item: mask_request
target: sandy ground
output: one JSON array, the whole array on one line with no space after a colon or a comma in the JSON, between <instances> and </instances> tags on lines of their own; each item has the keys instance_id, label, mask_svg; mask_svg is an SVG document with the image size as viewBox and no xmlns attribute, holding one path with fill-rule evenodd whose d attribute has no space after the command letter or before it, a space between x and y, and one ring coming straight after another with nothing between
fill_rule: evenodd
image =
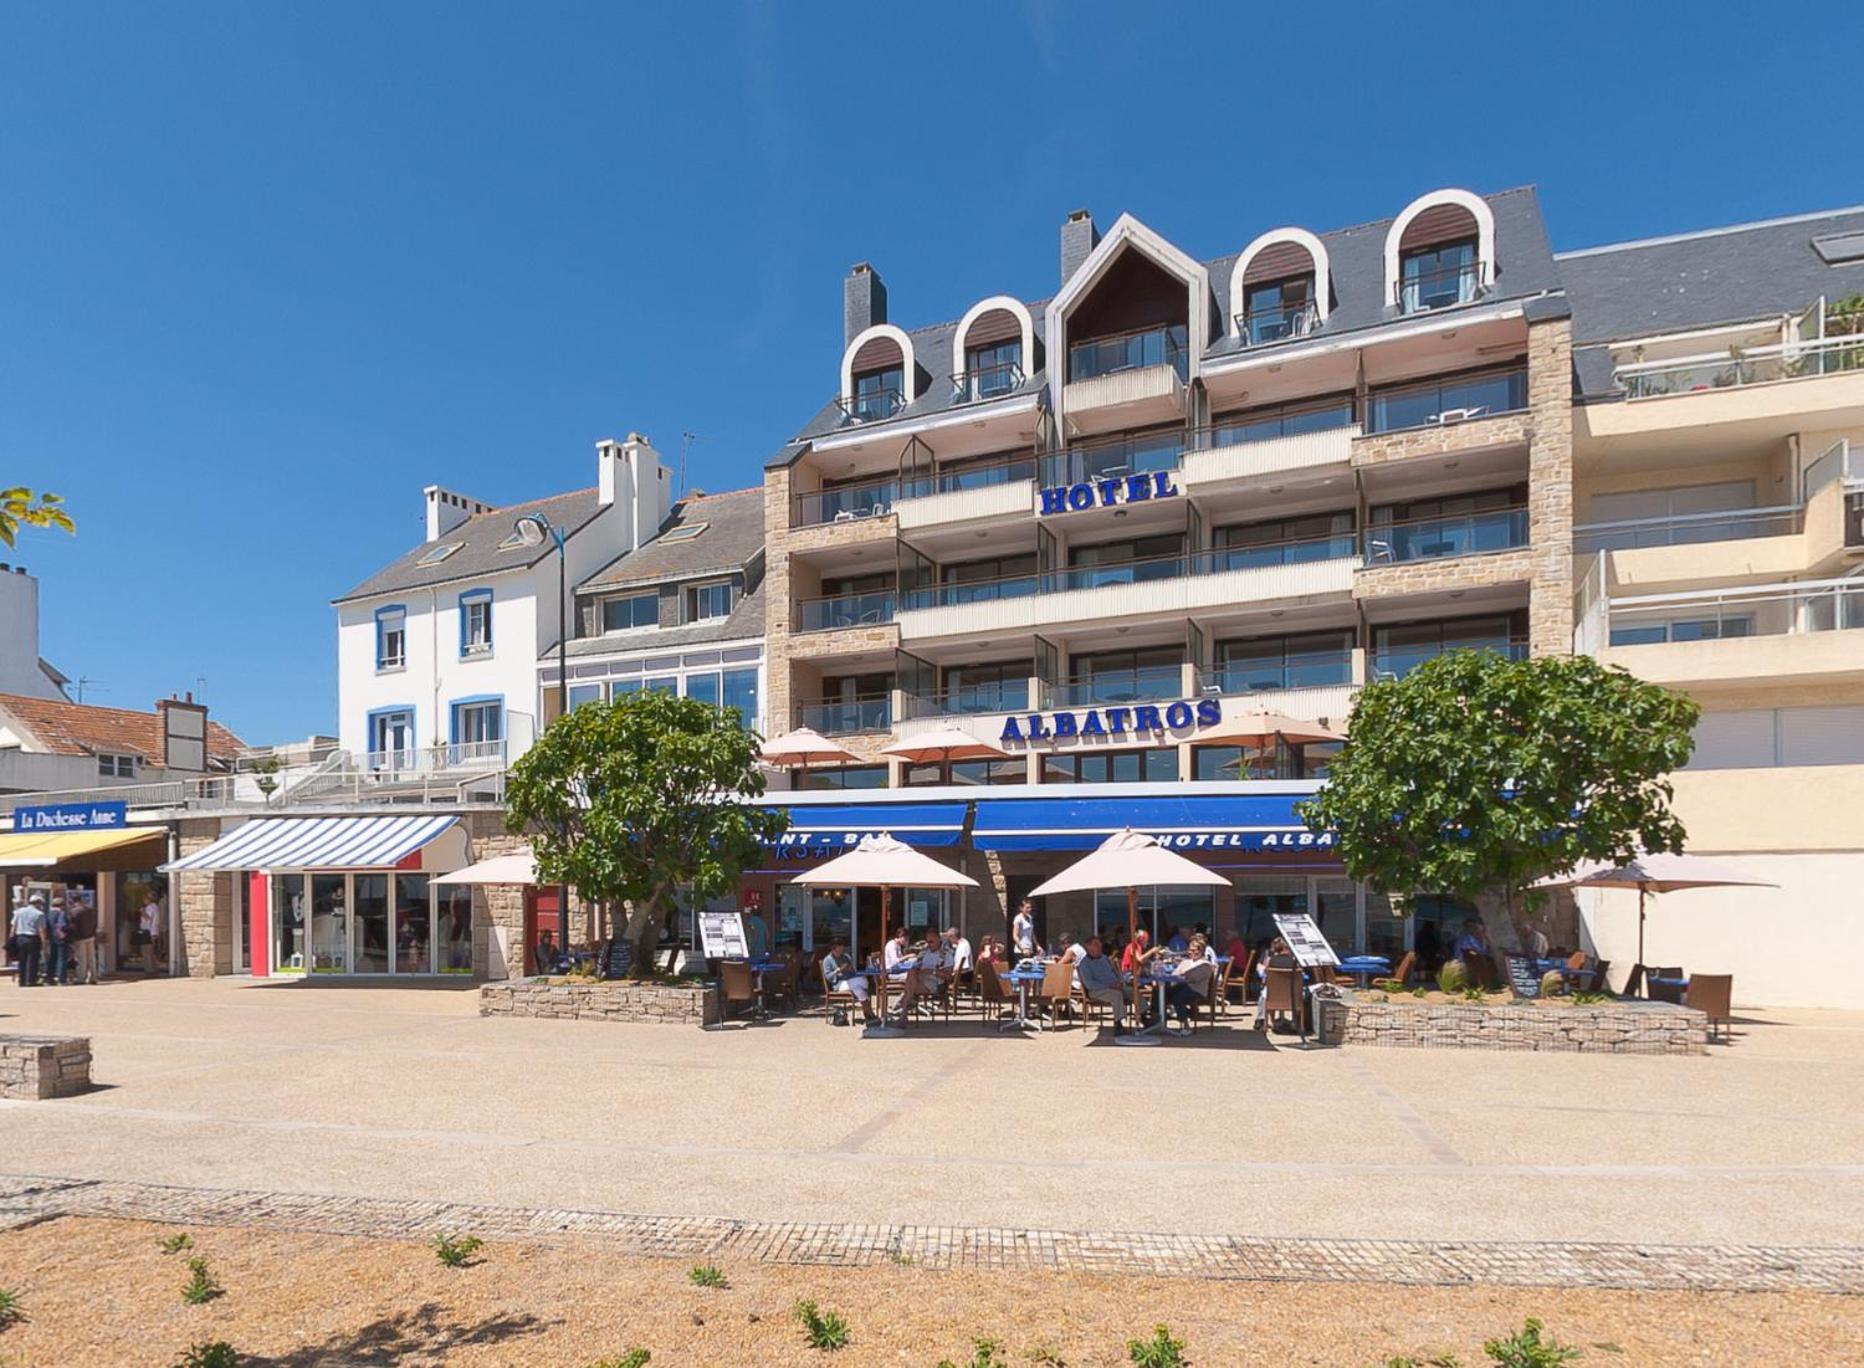
<instances>
[{"instance_id":1,"label":"sandy ground","mask_svg":"<svg viewBox=\"0 0 1864 1368\"><path fill-rule=\"evenodd\" d=\"M1074 1276L945 1274L905 1266L858 1270L753 1264L722 1268L730 1283L723 1291L689 1286L686 1263L615 1258L579 1245L489 1245L467 1269L445 1269L423 1244L224 1229L192 1229L192 1251L208 1260L226 1293L205 1307L181 1301L186 1255L165 1255L157 1244L174 1226L67 1218L0 1235L0 1287L18 1291L29 1319L0 1332L0 1362L11 1368L170 1365L189 1343L221 1338L248 1356L241 1362L289 1368L346 1365L591 1365L638 1345L651 1351L653 1365L935 1365L943 1356L968 1365L973 1335L997 1337L1005 1364L1124 1364L1126 1339L1167 1322L1194 1365L1379 1365L1398 1354L1482 1364L1481 1341L1537 1315L1561 1341L1584 1349L1584 1364L1831 1364L1864 1361L1864 1299L1798 1294L1635 1293L1574 1290L1225 1283ZM853 1331L849 1347L830 1357L807 1347L789 1309L805 1296L842 1313Z\"/></svg>"}]
</instances>

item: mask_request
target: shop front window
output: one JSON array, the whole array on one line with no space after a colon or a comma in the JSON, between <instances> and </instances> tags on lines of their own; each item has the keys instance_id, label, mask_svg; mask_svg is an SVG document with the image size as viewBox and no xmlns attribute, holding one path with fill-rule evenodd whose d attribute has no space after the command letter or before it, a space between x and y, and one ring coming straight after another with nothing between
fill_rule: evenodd
<instances>
[{"instance_id":1,"label":"shop front window","mask_svg":"<svg viewBox=\"0 0 1864 1368\"><path fill-rule=\"evenodd\" d=\"M346 876L339 874L312 874L310 878L311 920L311 968L316 973L341 973L349 970L349 915L346 897Z\"/></svg>"},{"instance_id":2,"label":"shop front window","mask_svg":"<svg viewBox=\"0 0 1864 1368\"><path fill-rule=\"evenodd\" d=\"M435 972L470 974L473 968L472 930L472 891L470 885L439 885L434 915L433 958Z\"/></svg>"},{"instance_id":3,"label":"shop front window","mask_svg":"<svg viewBox=\"0 0 1864 1368\"><path fill-rule=\"evenodd\" d=\"M1323 878L1315 880L1315 921L1337 954L1344 957L1356 952L1357 937L1356 889L1352 881L1345 879Z\"/></svg>"},{"instance_id":4,"label":"shop front window","mask_svg":"<svg viewBox=\"0 0 1864 1368\"><path fill-rule=\"evenodd\" d=\"M1366 894L1366 953L1387 958L1395 967L1405 951L1406 932L1405 919L1396 913L1386 895L1374 892L1369 889Z\"/></svg>"},{"instance_id":5,"label":"shop front window","mask_svg":"<svg viewBox=\"0 0 1864 1368\"><path fill-rule=\"evenodd\" d=\"M354 955L354 972L374 974L390 972L389 945L389 876L375 874L354 875L355 938Z\"/></svg>"},{"instance_id":6,"label":"shop front window","mask_svg":"<svg viewBox=\"0 0 1864 1368\"><path fill-rule=\"evenodd\" d=\"M1163 886L1140 890L1137 904L1138 924L1158 945L1167 942L1176 930L1182 930L1187 938L1200 927L1209 935L1215 919L1215 897L1212 888L1192 886ZM1129 912L1127 894L1118 890L1104 890L1096 894L1094 932L1105 941L1115 937L1124 942L1128 926Z\"/></svg>"},{"instance_id":7,"label":"shop front window","mask_svg":"<svg viewBox=\"0 0 1864 1368\"><path fill-rule=\"evenodd\" d=\"M393 932L395 948L394 972L399 973L424 974L433 972L430 929L429 880L426 874L399 874L394 877L394 923Z\"/></svg>"},{"instance_id":8,"label":"shop front window","mask_svg":"<svg viewBox=\"0 0 1864 1368\"><path fill-rule=\"evenodd\" d=\"M303 973L307 967L305 939L305 877L301 875L280 875L274 877L272 889L273 963L275 971L281 973Z\"/></svg>"},{"instance_id":9,"label":"shop front window","mask_svg":"<svg viewBox=\"0 0 1864 1368\"><path fill-rule=\"evenodd\" d=\"M1279 933L1273 919L1276 915L1287 916L1309 913L1308 882L1305 877L1253 877L1238 881L1236 901L1236 926L1248 947L1258 948L1270 943Z\"/></svg>"}]
</instances>

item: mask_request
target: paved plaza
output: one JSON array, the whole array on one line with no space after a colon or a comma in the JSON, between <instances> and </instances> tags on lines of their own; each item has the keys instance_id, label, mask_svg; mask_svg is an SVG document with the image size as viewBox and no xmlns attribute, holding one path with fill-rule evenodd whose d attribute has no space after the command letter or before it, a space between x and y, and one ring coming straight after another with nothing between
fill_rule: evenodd
<instances>
[{"instance_id":1,"label":"paved plaza","mask_svg":"<svg viewBox=\"0 0 1864 1368\"><path fill-rule=\"evenodd\" d=\"M109 984L92 989L0 989L0 1030L90 1034L99 1088L77 1099L0 1106L9 1173L109 1185L59 1208L147 1214L135 1184L422 1203L870 1229L831 1238L885 1249L901 1229L1059 1232L1125 1231L1312 1241L1522 1242L1766 1249L1855 1246L1864 1215L1864 1015L1751 1011L1706 1059L1301 1048L1230 1029L1150 1050L1121 1050L1092 1029L1018 1038L961 1018L881 1042L804 1017L728 1031L479 1017L471 989L271 984L221 979ZM60 1185L8 1179L4 1193Z\"/></svg>"}]
</instances>

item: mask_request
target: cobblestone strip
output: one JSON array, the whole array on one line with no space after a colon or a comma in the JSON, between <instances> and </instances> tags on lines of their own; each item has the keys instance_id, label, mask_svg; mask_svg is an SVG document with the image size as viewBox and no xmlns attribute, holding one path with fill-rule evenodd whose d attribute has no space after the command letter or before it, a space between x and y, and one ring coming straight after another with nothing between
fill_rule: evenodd
<instances>
[{"instance_id":1,"label":"cobblestone strip","mask_svg":"<svg viewBox=\"0 0 1864 1368\"><path fill-rule=\"evenodd\" d=\"M617 1253L654 1258L737 1260L849 1267L896 1263L941 1270L1094 1272L1223 1280L1586 1287L1633 1290L1806 1291L1864 1295L1864 1247L1707 1246L1552 1242L1515 1243L1305 1239L1113 1232L1092 1233L994 1228L758 1222L702 1217L658 1217L569 1209L532 1209L427 1201L399 1201L0 1174L0 1229L60 1216L121 1218L200 1226L249 1227L372 1238L423 1239L439 1233L470 1233L493 1240L594 1241Z\"/></svg>"}]
</instances>

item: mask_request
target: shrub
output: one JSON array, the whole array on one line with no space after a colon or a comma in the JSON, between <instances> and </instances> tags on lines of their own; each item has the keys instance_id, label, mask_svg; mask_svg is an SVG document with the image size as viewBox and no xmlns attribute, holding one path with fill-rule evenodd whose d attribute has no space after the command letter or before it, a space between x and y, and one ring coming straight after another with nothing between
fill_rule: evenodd
<instances>
[{"instance_id":1,"label":"shrub","mask_svg":"<svg viewBox=\"0 0 1864 1368\"><path fill-rule=\"evenodd\" d=\"M1486 1002L1487 993L1485 989L1478 985L1472 983L1465 986L1461 991L1460 995L1464 1001L1478 1003Z\"/></svg>"},{"instance_id":2,"label":"shrub","mask_svg":"<svg viewBox=\"0 0 1864 1368\"><path fill-rule=\"evenodd\" d=\"M1550 970L1543 974L1540 981L1540 994L1544 997L1560 996L1565 991L1565 980L1563 974L1558 970Z\"/></svg>"},{"instance_id":3,"label":"shrub","mask_svg":"<svg viewBox=\"0 0 1864 1368\"><path fill-rule=\"evenodd\" d=\"M10 1289L0 1289L0 1330L27 1319L23 1307L23 1303L17 1291Z\"/></svg>"},{"instance_id":4,"label":"shrub","mask_svg":"<svg viewBox=\"0 0 1864 1368\"><path fill-rule=\"evenodd\" d=\"M188 1305L200 1305L208 1303L223 1294L223 1289L212 1274L204 1257L195 1256L189 1259L187 1265L190 1275L182 1290L182 1298Z\"/></svg>"},{"instance_id":5,"label":"shrub","mask_svg":"<svg viewBox=\"0 0 1864 1368\"><path fill-rule=\"evenodd\" d=\"M959 1365L948 1359L942 1359L937 1368L1007 1368L1006 1362L996 1356L1002 1345L997 1341L988 1338L980 1337L973 1340L974 1355L965 1365Z\"/></svg>"},{"instance_id":6,"label":"shrub","mask_svg":"<svg viewBox=\"0 0 1864 1368\"><path fill-rule=\"evenodd\" d=\"M636 1346L631 1348L623 1355L602 1360L593 1365L592 1368L644 1368L651 1360L651 1352L644 1347Z\"/></svg>"},{"instance_id":7,"label":"shrub","mask_svg":"<svg viewBox=\"0 0 1864 1368\"><path fill-rule=\"evenodd\" d=\"M1171 1337L1168 1326L1158 1323L1151 1340L1132 1339L1127 1342L1130 1361L1141 1368L1185 1368L1189 1361L1183 1356L1184 1342Z\"/></svg>"},{"instance_id":8,"label":"shrub","mask_svg":"<svg viewBox=\"0 0 1864 1368\"><path fill-rule=\"evenodd\" d=\"M844 1319L834 1310L821 1311L813 1300L799 1301L794 1309L794 1314L803 1327L807 1341L812 1347L825 1351L837 1350L848 1345L850 1338L849 1329Z\"/></svg>"},{"instance_id":9,"label":"shrub","mask_svg":"<svg viewBox=\"0 0 1864 1368\"><path fill-rule=\"evenodd\" d=\"M228 1342L222 1340L198 1342L187 1348L176 1362L175 1368L237 1368L239 1355Z\"/></svg>"},{"instance_id":10,"label":"shrub","mask_svg":"<svg viewBox=\"0 0 1864 1368\"><path fill-rule=\"evenodd\" d=\"M1469 985L1469 977L1467 967L1461 960L1452 959L1444 964L1438 972L1438 984L1441 991L1448 995L1458 994Z\"/></svg>"},{"instance_id":11,"label":"shrub","mask_svg":"<svg viewBox=\"0 0 1864 1368\"><path fill-rule=\"evenodd\" d=\"M695 1265L689 1272L689 1283L702 1288L723 1289L729 1285L725 1276L715 1265Z\"/></svg>"},{"instance_id":12,"label":"shrub","mask_svg":"<svg viewBox=\"0 0 1864 1368\"><path fill-rule=\"evenodd\" d=\"M1612 995L1608 993L1594 990L1582 990L1574 993L1571 998L1575 1005L1588 1006L1597 1004L1612 1000Z\"/></svg>"},{"instance_id":13,"label":"shrub","mask_svg":"<svg viewBox=\"0 0 1864 1368\"><path fill-rule=\"evenodd\" d=\"M181 1252L192 1247L193 1243L188 1233L183 1232L174 1236L161 1240L159 1246L163 1253L171 1255Z\"/></svg>"},{"instance_id":14,"label":"shrub","mask_svg":"<svg viewBox=\"0 0 1864 1368\"><path fill-rule=\"evenodd\" d=\"M456 1268L466 1266L474 1254L483 1247L484 1242L476 1236L436 1235L432 1242L438 1259L445 1267Z\"/></svg>"},{"instance_id":15,"label":"shrub","mask_svg":"<svg viewBox=\"0 0 1864 1368\"><path fill-rule=\"evenodd\" d=\"M1483 1350L1499 1368L1556 1368L1581 1356L1581 1350L1561 1345L1550 1337L1544 1343L1541 1338L1542 1322L1532 1317L1526 1319L1522 1330L1505 1338L1492 1338L1484 1342Z\"/></svg>"}]
</instances>

